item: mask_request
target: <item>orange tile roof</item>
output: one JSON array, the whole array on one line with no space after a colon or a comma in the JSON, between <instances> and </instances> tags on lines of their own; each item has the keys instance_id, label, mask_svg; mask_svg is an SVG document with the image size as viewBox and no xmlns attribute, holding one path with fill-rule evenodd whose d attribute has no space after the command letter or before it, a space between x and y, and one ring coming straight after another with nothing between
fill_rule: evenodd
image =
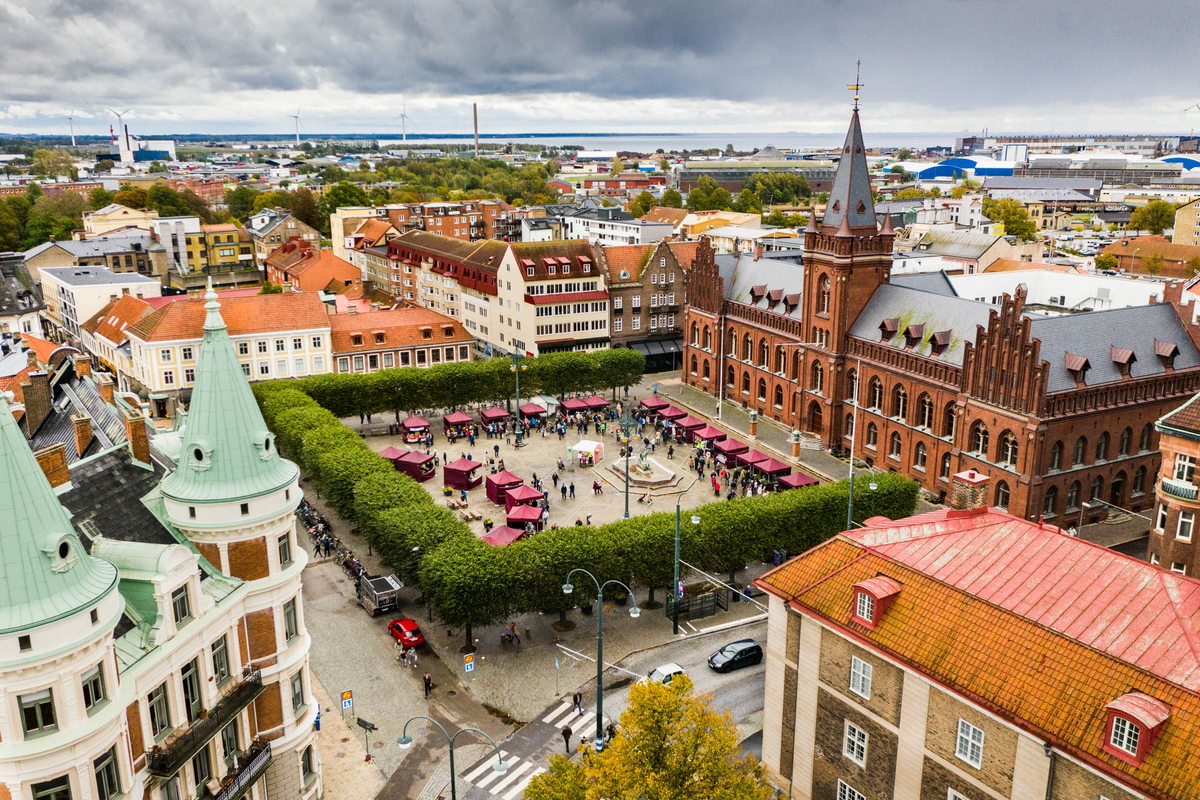
<instances>
[{"instance_id":1,"label":"orange tile roof","mask_svg":"<svg viewBox=\"0 0 1200 800\"><path fill-rule=\"evenodd\" d=\"M13 396L13 403L18 404L24 404L23 393L20 384L28 379L30 374L41 369L40 365L37 367L28 365L20 371L13 375L5 377L0 377L0 394L7 392L12 392Z\"/></svg>"},{"instance_id":2,"label":"orange tile roof","mask_svg":"<svg viewBox=\"0 0 1200 800\"><path fill-rule=\"evenodd\" d=\"M329 319L324 304L315 292L290 293L220 298L221 312L231 336L329 328ZM201 338L205 314L204 299L188 299L168 304L143 318L128 329L128 334L147 342L186 340Z\"/></svg>"},{"instance_id":3,"label":"orange tile roof","mask_svg":"<svg viewBox=\"0 0 1200 800\"><path fill-rule=\"evenodd\" d=\"M1028 262L1001 258L991 263L983 272L1004 272L1034 270L1047 270L1061 272L1080 272L1074 266L1041 262Z\"/></svg>"},{"instance_id":4,"label":"orange tile roof","mask_svg":"<svg viewBox=\"0 0 1200 800\"><path fill-rule=\"evenodd\" d=\"M452 318L427 308L403 308L352 314L339 314L328 317L331 327L332 353L337 354L386 350L410 347L473 343L473 337L461 324ZM362 334L364 345L354 346L351 338L353 334ZM434 328L432 339L423 339L422 328ZM384 342L376 344L373 335L377 332L384 333ZM452 329L452 335L446 338L442 329L448 327Z\"/></svg>"},{"instance_id":5,"label":"orange tile roof","mask_svg":"<svg viewBox=\"0 0 1200 800\"><path fill-rule=\"evenodd\" d=\"M683 221L690 212L686 209L678 209L670 207L660 206L655 206L640 219L645 221L667 223L677 226L683 222Z\"/></svg>"},{"instance_id":6,"label":"orange tile roof","mask_svg":"<svg viewBox=\"0 0 1200 800\"><path fill-rule=\"evenodd\" d=\"M1200 734L1200 582L1074 538L1049 525L1042 526L990 508L976 513L939 511L842 534L761 577L759 585L852 638L871 647L1141 792L1170 798L1200 798L1193 743ZM1102 751L1108 704L1129 692L1140 692L1170 706L1171 716L1145 762L1134 767ZM854 584L883 575L903 587L874 630L849 621Z\"/></svg>"},{"instance_id":7,"label":"orange tile roof","mask_svg":"<svg viewBox=\"0 0 1200 800\"><path fill-rule=\"evenodd\" d=\"M27 348L34 352L40 364L50 364L51 355L56 351L60 349L63 345L35 337L27 333L22 333L21 338Z\"/></svg>"},{"instance_id":8,"label":"orange tile roof","mask_svg":"<svg viewBox=\"0 0 1200 800\"><path fill-rule=\"evenodd\" d=\"M369 219L358 228L355 234L361 236L363 240L363 246L375 246L389 231L394 230L391 224L388 220L380 219Z\"/></svg>"},{"instance_id":9,"label":"orange tile roof","mask_svg":"<svg viewBox=\"0 0 1200 800\"><path fill-rule=\"evenodd\" d=\"M1120 256L1136 257L1143 260L1154 254L1160 255L1165 261L1186 262L1193 258L1200 257L1200 246L1176 244L1162 236L1153 235L1147 236L1123 238L1103 248L1102 253Z\"/></svg>"},{"instance_id":10,"label":"orange tile roof","mask_svg":"<svg viewBox=\"0 0 1200 800\"><path fill-rule=\"evenodd\" d=\"M127 338L127 329L144 317L154 312L153 306L142 299L129 295L122 295L118 300L108 303L81 327L94 335L102 337L117 346L123 345Z\"/></svg>"},{"instance_id":11,"label":"orange tile roof","mask_svg":"<svg viewBox=\"0 0 1200 800\"><path fill-rule=\"evenodd\" d=\"M639 281L642 268L648 263L651 253L656 249L657 245L620 245L605 247L603 251L610 282L634 282ZM628 272L630 277L626 279L620 277L623 271Z\"/></svg>"}]
</instances>

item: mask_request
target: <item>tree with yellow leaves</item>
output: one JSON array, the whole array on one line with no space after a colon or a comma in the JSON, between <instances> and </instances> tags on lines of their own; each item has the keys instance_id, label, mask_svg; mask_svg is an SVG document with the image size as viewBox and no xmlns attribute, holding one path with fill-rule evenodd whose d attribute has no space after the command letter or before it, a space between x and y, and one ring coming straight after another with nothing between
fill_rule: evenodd
<instances>
[{"instance_id":1,"label":"tree with yellow leaves","mask_svg":"<svg viewBox=\"0 0 1200 800\"><path fill-rule=\"evenodd\" d=\"M578 764L560 755L552 757L550 768L532 780L524 793L527 800L734 800L767 800L773 792L764 779L762 767L751 757L740 754L737 727L728 713L718 714L705 696L693 696L691 681L680 675L669 684L643 682L632 686L628 708L620 717L617 735L602 753L586 750Z\"/></svg>"}]
</instances>

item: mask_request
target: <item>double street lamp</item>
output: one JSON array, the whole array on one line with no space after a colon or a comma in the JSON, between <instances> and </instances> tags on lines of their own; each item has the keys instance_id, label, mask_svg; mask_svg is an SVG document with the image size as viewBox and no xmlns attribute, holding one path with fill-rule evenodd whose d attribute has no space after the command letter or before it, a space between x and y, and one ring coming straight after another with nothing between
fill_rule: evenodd
<instances>
[{"instance_id":1,"label":"double street lamp","mask_svg":"<svg viewBox=\"0 0 1200 800\"><path fill-rule=\"evenodd\" d=\"M603 749L604 726L603 719L603 673L604 669L603 646L603 589L611 584L621 587L632 598L634 593L628 586L618 580L610 580L602 583L590 572L581 568L575 568L568 574L567 581L562 588L565 595L573 594L574 587L570 582L575 573L582 573L591 579L597 588L596 603L597 624L596 689L596 748L598 752ZM635 604L629 610L630 617L639 618L641 611Z\"/></svg>"},{"instance_id":2,"label":"double street lamp","mask_svg":"<svg viewBox=\"0 0 1200 800\"><path fill-rule=\"evenodd\" d=\"M449 734L443 726L435 720L427 716L418 715L412 717L406 722L401 736L397 740L397 745L402 749L409 749L413 743L413 738L407 735L407 727L415 720L425 720L434 724L444 734L449 746L449 768L452 800L456 800L456 772L454 762L454 755L455 741L458 735L468 731L477 733L487 739L493 746L497 761L491 766L496 773L505 773L510 765L502 759L498 746L490 736L475 728L463 728L457 731L453 735Z\"/></svg>"},{"instance_id":3,"label":"double street lamp","mask_svg":"<svg viewBox=\"0 0 1200 800\"><path fill-rule=\"evenodd\" d=\"M679 631L679 608L682 595L680 588L680 548L681 526L681 509L682 499L686 496L691 504L693 512L690 520L693 525L698 525L701 521L699 516L695 513L696 507L695 500L686 492L682 492L677 499L675 521L673 576L671 590L673 597L673 607L672 611L673 625L673 634L677 635Z\"/></svg>"},{"instance_id":4,"label":"double street lamp","mask_svg":"<svg viewBox=\"0 0 1200 800\"><path fill-rule=\"evenodd\" d=\"M633 433L637 427L637 422L627 407L619 420L620 427L624 434L625 466L624 501L624 519L630 519L629 492L630 485L629 470L629 460L633 446Z\"/></svg>"},{"instance_id":5,"label":"double street lamp","mask_svg":"<svg viewBox=\"0 0 1200 800\"><path fill-rule=\"evenodd\" d=\"M510 371L514 373L515 381L515 398L517 409L515 429L516 437L516 448L522 447L522 435L523 427L520 409L520 374L527 369L527 365L521 363L523 357L517 353L513 353L508 356L511 362Z\"/></svg>"}]
</instances>

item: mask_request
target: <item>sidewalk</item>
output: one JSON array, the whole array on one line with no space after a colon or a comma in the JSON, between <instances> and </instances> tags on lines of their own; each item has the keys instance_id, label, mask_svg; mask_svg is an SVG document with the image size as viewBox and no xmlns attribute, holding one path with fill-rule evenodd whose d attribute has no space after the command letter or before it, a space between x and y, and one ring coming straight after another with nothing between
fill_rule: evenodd
<instances>
[{"instance_id":1,"label":"sidewalk","mask_svg":"<svg viewBox=\"0 0 1200 800\"><path fill-rule=\"evenodd\" d=\"M319 679L314 675L312 682L313 694L321 709L321 729L317 737L317 748L321 759L324 790L324 800L360 800L374 797L384 783L384 775L376 764L366 761L360 729L350 727L340 714L340 703L335 703Z\"/></svg>"}]
</instances>

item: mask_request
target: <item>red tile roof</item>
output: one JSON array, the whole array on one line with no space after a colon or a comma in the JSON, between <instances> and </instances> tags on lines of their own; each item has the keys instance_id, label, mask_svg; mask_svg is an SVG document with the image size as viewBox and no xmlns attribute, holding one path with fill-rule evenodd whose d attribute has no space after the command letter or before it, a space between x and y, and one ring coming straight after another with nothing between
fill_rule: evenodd
<instances>
[{"instance_id":1,"label":"red tile roof","mask_svg":"<svg viewBox=\"0 0 1200 800\"><path fill-rule=\"evenodd\" d=\"M353 314L338 314L329 317L332 341L332 352L338 354L469 343L475 340L462 324L450 317L426 308L402 308L391 310L382 310ZM356 334L363 336L363 345L353 346L352 336ZM374 337L376 331L384 335L384 343L376 343ZM424 339L423 330L432 328L431 339ZM450 328L452 332L450 338L444 335L443 328Z\"/></svg>"},{"instance_id":2,"label":"red tile roof","mask_svg":"<svg viewBox=\"0 0 1200 800\"><path fill-rule=\"evenodd\" d=\"M83 324L83 328L95 335L103 338L118 347L124 344L127 338L127 329L155 310L153 306L145 300L129 295L122 295L118 300L109 303L95 315Z\"/></svg>"},{"instance_id":3,"label":"red tile roof","mask_svg":"<svg viewBox=\"0 0 1200 800\"><path fill-rule=\"evenodd\" d=\"M329 329L330 322L324 305L317 294L308 292L292 292L280 294L256 295L248 297L222 297L220 310L231 336L291 331ZM170 303L155 311L128 328L128 334L144 341L151 342L200 339L206 314L204 299L188 299Z\"/></svg>"}]
</instances>

